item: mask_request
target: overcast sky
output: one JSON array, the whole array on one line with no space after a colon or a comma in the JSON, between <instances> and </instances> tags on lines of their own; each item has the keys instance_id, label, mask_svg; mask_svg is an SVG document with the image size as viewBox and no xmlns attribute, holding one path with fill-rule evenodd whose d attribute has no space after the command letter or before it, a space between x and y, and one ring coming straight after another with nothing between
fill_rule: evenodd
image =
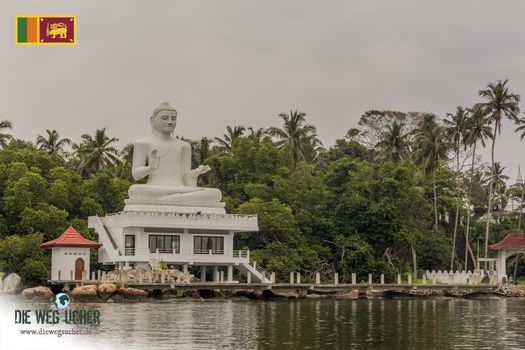
<instances>
[{"instance_id":1,"label":"overcast sky","mask_svg":"<svg viewBox=\"0 0 525 350\"><path fill-rule=\"evenodd\" d=\"M0 0L0 118L12 120L15 137L33 141L47 129L57 129L61 135L77 141L83 133L94 133L96 128L107 127L110 135L118 137L123 145L149 133L148 116L161 101L168 101L180 111L176 134L191 138L220 136L228 125L266 127L280 124L279 113L297 109L307 113L308 122L316 126L321 140L328 146L356 125L363 112L370 109L431 112L443 117L459 105L468 106L480 101L477 92L489 83L508 78L511 91L523 95L525 109L525 24L525 1L420 1L327 1L239 0L235 1L117 0ZM23 47L14 45L14 19L19 14L75 14L78 20L78 45L73 47ZM512 124L505 123L495 153L514 181L519 163L523 168L525 143L520 142Z\"/></svg>"}]
</instances>

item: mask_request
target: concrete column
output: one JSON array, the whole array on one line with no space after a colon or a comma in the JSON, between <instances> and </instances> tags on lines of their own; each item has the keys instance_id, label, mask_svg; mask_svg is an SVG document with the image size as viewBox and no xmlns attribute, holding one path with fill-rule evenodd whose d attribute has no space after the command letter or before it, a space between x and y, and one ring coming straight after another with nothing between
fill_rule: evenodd
<instances>
[{"instance_id":1,"label":"concrete column","mask_svg":"<svg viewBox=\"0 0 525 350\"><path fill-rule=\"evenodd\" d=\"M385 284L385 281L384 274L381 274L380 277L380 284L383 284L381 285Z\"/></svg>"},{"instance_id":2,"label":"concrete column","mask_svg":"<svg viewBox=\"0 0 525 350\"><path fill-rule=\"evenodd\" d=\"M300 272L297 272L296 279L296 283L299 284L301 283L301 276Z\"/></svg>"},{"instance_id":3,"label":"concrete column","mask_svg":"<svg viewBox=\"0 0 525 350\"><path fill-rule=\"evenodd\" d=\"M334 284L337 285L339 281L339 276L337 272L335 273L334 274Z\"/></svg>"},{"instance_id":4,"label":"concrete column","mask_svg":"<svg viewBox=\"0 0 525 350\"><path fill-rule=\"evenodd\" d=\"M412 284L412 275L410 274L408 274L408 284Z\"/></svg>"},{"instance_id":5,"label":"concrete column","mask_svg":"<svg viewBox=\"0 0 525 350\"><path fill-rule=\"evenodd\" d=\"M247 271L247 283L251 283L251 272L249 271Z\"/></svg>"},{"instance_id":6,"label":"concrete column","mask_svg":"<svg viewBox=\"0 0 525 350\"><path fill-rule=\"evenodd\" d=\"M356 284L356 275L357 274L353 273L351 275L351 282L352 284Z\"/></svg>"},{"instance_id":7,"label":"concrete column","mask_svg":"<svg viewBox=\"0 0 525 350\"><path fill-rule=\"evenodd\" d=\"M182 272L184 273L188 273L188 264L183 264Z\"/></svg>"},{"instance_id":8,"label":"concrete column","mask_svg":"<svg viewBox=\"0 0 525 350\"><path fill-rule=\"evenodd\" d=\"M206 282L206 266L201 266L200 271L200 281L202 282Z\"/></svg>"},{"instance_id":9,"label":"concrete column","mask_svg":"<svg viewBox=\"0 0 525 350\"><path fill-rule=\"evenodd\" d=\"M277 273L273 272L271 274L271 283L274 284L276 283L276 274Z\"/></svg>"},{"instance_id":10,"label":"concrete column","mask_svg":"<svg viewBox=\"0 0 525 350\"><path fill-rule=\"evenodd\" d=\"M213 266L213 282L219 282L219 275L218 266L214 265L216 266Z\"/></svg>"},{"instance_id":11,"label":"concrete column","mask_svg":"<svg viewBox=\"0 0 525 350\"><path fill-rule=\"evenodd\" d=\"M316 284L320 284L320 273L318 272L316 272Z\"/></svg>"},{"instance_id":12,"label":"concrete column","mask_svg":"<svg viewBox=\"0 0 525 350\"><path fill-rule=\"evenodd\" d=\"M397 277L397 284L401 284L402 279L401 278L401 274L398 274Z\"/></svg>"},{"instance_id":13,"label":"concrete column","mask_svg":"<svg viewBox=\"0 0 525 350\"><path fill-rule=\"evenodd\" d=\"M294 272L290 272L290 284L294 284L294 274L295 274Z\"/></svg>"},{"instance_id":14,"label":"concrete column","mask_svg":"<svg viewBox=\"0 0 525 350\"><path fill-rule=\"evenodd\" d=\"M224 282L224 271L222 270L220 271L219 272L219 282L222 283Z\"/></svg>"},{"instance_id":15,"label":"concrete column","mask_svg":"<svg viewBox=\"0 0 525 350\"><path fill-rule=\"evenodd\" d=\"M368 284L372 284L373 282L372 278L372 274L370 272L368 275Z\"/></svg>"},{"instance_id":16,"label":"concrete column","mask_svg":"<svg viewBox=\"0 0 525 350\"><path fill-rule=\"evenodd\" d=\"M232 282L233 280L233 265L228 265L227 268L227 282Z\"/></svg>"}]
</instances>

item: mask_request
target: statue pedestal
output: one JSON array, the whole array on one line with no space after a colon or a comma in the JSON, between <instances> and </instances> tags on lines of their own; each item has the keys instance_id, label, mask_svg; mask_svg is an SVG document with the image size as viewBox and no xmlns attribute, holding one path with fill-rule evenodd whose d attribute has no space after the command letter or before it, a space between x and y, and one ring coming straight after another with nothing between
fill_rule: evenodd
<instances>
[{"instance_id":1,"label":"statue pedestal","mask_svg":"<svg viewBox=\"0 0 525 350\"><path fill-rule=\"evenodd\" d=\"M176 213L189 213L226 214L224 202L205 202L169 201L146 199L125 199L125 206L123 212L142 212L149 211L153 212Z\"/></svg>"}]
</instances>

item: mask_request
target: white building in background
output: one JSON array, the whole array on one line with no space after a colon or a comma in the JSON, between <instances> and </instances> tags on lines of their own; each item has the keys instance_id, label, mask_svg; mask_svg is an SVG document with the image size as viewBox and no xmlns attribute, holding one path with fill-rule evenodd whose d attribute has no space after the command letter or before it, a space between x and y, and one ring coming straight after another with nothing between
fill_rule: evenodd
<instances>
[{"instance_id":1,"label":"white building in background","mask_svg":"<svg viewBox=\"0 0 525 350\"><path fill-rule=\"evenodd\" d=\"M147 183L131 185L123 212L101 216L89 217L88 224L98 235L98 239L102 246L99 250L98 261L105 264L113 264L120 268L148 268L162 261L168 264L178 265L185 273L190 265L199 267L201 281L206 278L207 271L211 271L214 282L219 280L219 270L225 270L226 281L233 282L233 272L235 268L243 273L249 272L252 279L259 282L270 283L270 276L250 259L249 251L233 250L234 235L241 232L258 231L257 216L250 215L226 214L225 203L221 201L222 194L218 189L197 187L197 177L210 170L210 166L201 166L191 170L191 144L172 136L177 120L177 112L167 103L163 103L154 110L150 118L153 134L134 142L132 172L136 180L148 177Z\"/></svg>"}]
</instances>

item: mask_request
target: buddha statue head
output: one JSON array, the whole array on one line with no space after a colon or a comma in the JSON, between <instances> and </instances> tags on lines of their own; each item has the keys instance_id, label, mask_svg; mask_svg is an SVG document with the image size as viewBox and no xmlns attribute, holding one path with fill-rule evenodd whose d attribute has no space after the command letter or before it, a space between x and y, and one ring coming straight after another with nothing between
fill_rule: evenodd
<instances>
[{"instance_id":1,"label":"buddha statue head","mask_svg":"<svg viewBox=\"0 0 525 350\"><path fill-rule=\"evenodd\" d=\"M154 109L152 116L150 117L150 121L153 134L158 133L170 135L174 131L176 124L177 115L177 111L167 102L162 102L158 107Z\"/></svg>"}]
</instances>

